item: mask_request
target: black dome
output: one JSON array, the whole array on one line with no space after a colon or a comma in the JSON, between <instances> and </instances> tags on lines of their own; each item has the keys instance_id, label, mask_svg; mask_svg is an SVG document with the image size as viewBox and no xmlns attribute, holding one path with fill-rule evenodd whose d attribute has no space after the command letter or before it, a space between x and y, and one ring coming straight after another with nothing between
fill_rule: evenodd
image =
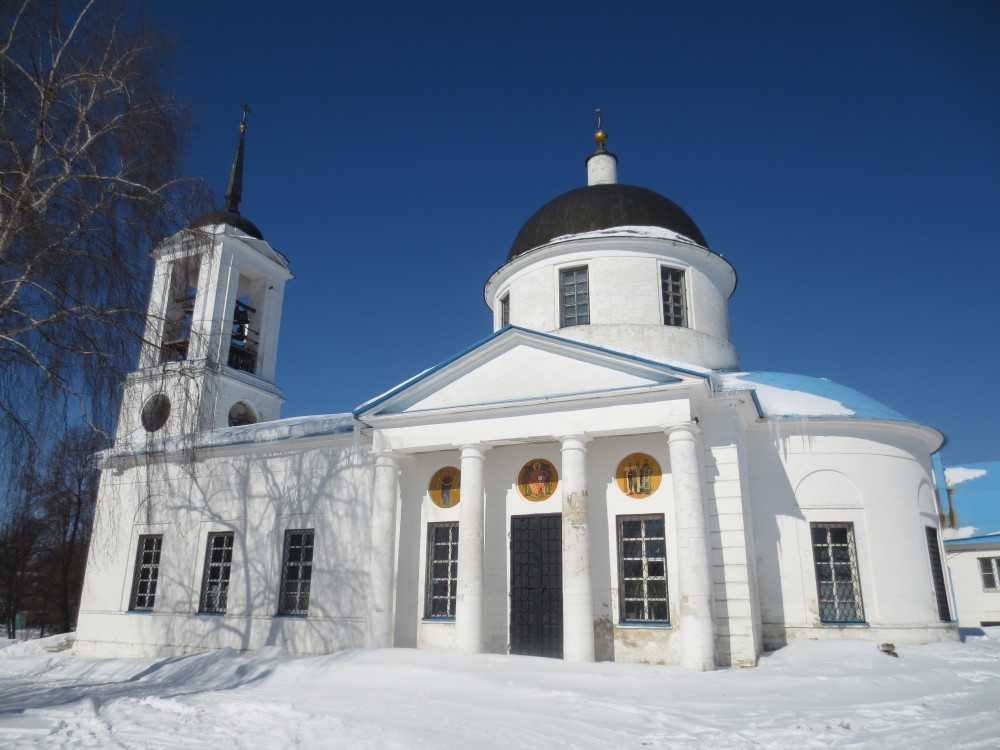
<instances>
[{"instance_id":1,"label":"black dome","mask_svg":"<svg viewBox=\"0 0 1000 750\"><path fill-rule=\"evenodd\" d=\"M260 240L264 239L260 230L248 219L237 212L226 210L207 213L201 216L193 221L190 226L195 228L218 224L227 224L240 230L250 236Z\"/></svg>"},{"instance_id":2,"label":"black dome","mask_svg":"<svg viewBox=\"0 0 1000 750\"><path fill-rule=\"evenodd\" d=\"M672 230L707 248L707 242L698 227L685 211L672 201L648 189L622 184L601 184L579 188L560 195L543 206L523 225L514 241L507 258L507 262L559 236L611 228L619 226L653 226Z\"/></svg>"}]
</instances>

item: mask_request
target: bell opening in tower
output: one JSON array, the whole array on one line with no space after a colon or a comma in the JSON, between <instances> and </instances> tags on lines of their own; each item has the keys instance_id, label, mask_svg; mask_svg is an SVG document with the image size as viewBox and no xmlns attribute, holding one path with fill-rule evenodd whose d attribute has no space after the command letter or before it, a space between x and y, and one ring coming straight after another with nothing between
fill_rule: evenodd
<instances>
[{"instance_id":1,"label":"bell opening in tower","mask_svg":"<svg viewBox=\"0 0 1000 750\"><path fill-rule=\"evenodd\" d=\"M200 268L200 258L193 256L175 261L171 266L170 279L161 347L161 363L186 360L188 358L194 308Z\"/></svg>"}]
</instances>

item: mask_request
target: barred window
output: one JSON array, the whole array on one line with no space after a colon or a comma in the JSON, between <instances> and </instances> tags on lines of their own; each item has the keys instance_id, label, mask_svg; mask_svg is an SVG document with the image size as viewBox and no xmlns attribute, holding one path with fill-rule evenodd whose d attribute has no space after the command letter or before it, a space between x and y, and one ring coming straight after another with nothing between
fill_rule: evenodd
<instances>
[{"instance_id":1,"label":"barred window","mask_svg":"<svg viewBox=\"0 0 1000 750\"><path fill-rule=\"evenodd\" d=\"M130 611L153 611L158 580L162 538L162 534L154 535L140 535L139 539L129 607Z\"/></svg>"},{"instance_id":2,"label":"barred window","mask_svg":"<svg viewBox=\"0 0 1000 750\"><path fill-rule=\"evenodd\" d=\"M661 279L663 314L663 321L666 326L686 326L686 317L685 310L686 306L684 282L684 271L666 267L661 267Z\"/></svg>"},{"instance_id":3,"label":"barred window","mask_svg":"<svg viewBox=\"0 0 1000 750\"><path fill-rule=\"evenodd\" d=\"M453 618L455 614L455 606L457 586L457 569L459 528L457 522L433 523L428 525L425 618Z\"/></svg>"},{"instance_id":4,"label":"barred window","mask_svg":"<svg viewBox=\"0 0 1000 750\"><path fill-rule=\"evenodd\" d=\"M199 610L200 613L226 613L228 593L232 564L234 532L208 532L205 563Z\"/></svg>"},{"instance_id":5,"label":"barred window","mask_svg":"<svg viewBox=\"0 0 1000 750\"><path fill-rule=\"evenodd\" d=\"M620 622L639 622L669 623L669 614L665 550L665 527L663 515L618 516L620 607Z\"/></svg>"},{"instance_id":6,"label":"barred window","mask_svg":"<svg viewBox=\"0 0 1000 750\"><path fill-rule=\"evenodd\" d=\"M314 529L309 529L285 530L281 586L279 597L279 615L304 615L308 614L314 545Z\"/></svg>"},{"instance_id":7,"label":"barred window","mask_svg":"<svg viewBox=\"0 0 1000 750\"><path fill-rule=\"evenodd\" d=\"M583 267L562 270L560 274L561 284L561 327L590 324L589 309L589 284L588 267Z\"/></svg>"},{"instance_id":8,"label":"barred window","mask_svg":"<svg viewBox=\"0 0 1000 750\"><path fill-rule=\"evenodd\" d=\"M818 594L820 621L827 623L864 623L864 618L853 523L814 523L810 524Z\"/></svg>"},{"instance_id":9,"label":"barred window","mask_svg":"<svg viewBox=\"0 0 1000 750\"><path fill-rule=\"evenodd\" d=\"M951 621L951 615L948 601L942 561L940 551L937 529L927 526L925 529L931 567L932 578L939 619L943 621Z\"/></svg>"},{"instance_id":10,"label":"barred window","mask_svg":"<svg viewBox=\"0 0 1000 750\"><path fill-rule=\"evenodd\" d=\"M510 296L509 293L500 298L500 328L507 327L510 323Z\"/></svg>"},{"instance_id":11,"label":"barred window","mask_svg":"<svg viewBox=\"0 0 1000 750\"><path fill-rule=\"evenodd\" d=\"M1000 557L985 557L978 559L981 573L983 588L984 592L993 592L1000 591Z\"/></svg>"}]
</instances>

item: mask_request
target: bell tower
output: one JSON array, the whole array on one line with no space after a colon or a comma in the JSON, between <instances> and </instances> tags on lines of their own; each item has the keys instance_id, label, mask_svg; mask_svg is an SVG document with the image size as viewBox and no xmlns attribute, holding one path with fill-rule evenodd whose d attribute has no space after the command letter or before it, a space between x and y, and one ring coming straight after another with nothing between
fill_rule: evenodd
<instances>
[{"instance_id":1,"label":"bell tower","mask_svg":"<svg viewBox=\"0 0 1000 750\"><path fill-rule=\"evenodd\" d=\"M284 399L274 380L284 285L291 277L287 259L267 242L258 228L237 210L241 197L247 109L245 104L237 148L227 189L225 210L207 213L159 244L152 252L155 267L138 369L127 378L117 437L118 445L142 444L153 438L191 434L199 431L277 419Z\"/></svg>"}]
</instances>

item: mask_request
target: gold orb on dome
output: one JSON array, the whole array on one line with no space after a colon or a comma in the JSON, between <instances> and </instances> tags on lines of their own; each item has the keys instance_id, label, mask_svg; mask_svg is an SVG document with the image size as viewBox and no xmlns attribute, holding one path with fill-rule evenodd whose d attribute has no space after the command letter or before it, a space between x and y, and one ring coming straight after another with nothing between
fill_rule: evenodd
<instances>
[{"instance_id":1,"label":"gold orb on dome","mask_svg":"<svg viewBox=\"0 0 1000 750\"><path fill-rule=\"evenodd\" d=\"M594 139L597 144L602 147L604 146L608 139L607 133L602 129L595 132Z\"/></svg>"}]
</instances>

